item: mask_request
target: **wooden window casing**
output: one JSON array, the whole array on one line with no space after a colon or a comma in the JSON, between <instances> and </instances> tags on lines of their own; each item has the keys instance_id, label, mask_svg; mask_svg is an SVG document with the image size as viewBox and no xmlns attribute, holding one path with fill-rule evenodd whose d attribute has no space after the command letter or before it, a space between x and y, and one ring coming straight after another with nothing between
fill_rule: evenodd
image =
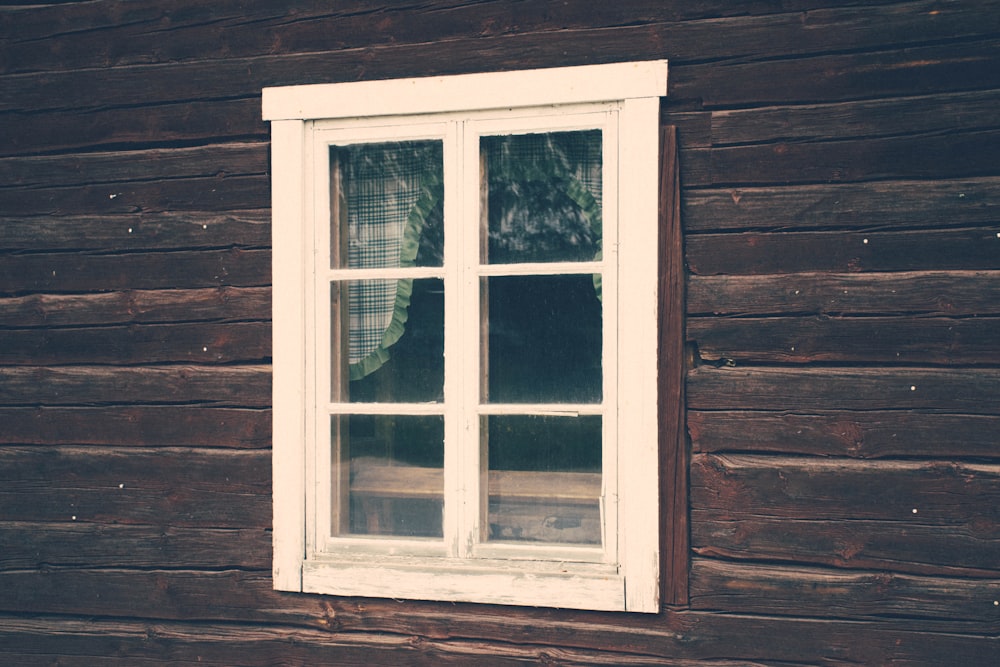
<instances>
[{"instance_id":1,"label":"wooden window casing","mask_svg":"<svg viewBox=\"0 0 1000 667\"><path fill-rule=\"evenodd\" d=\"M661 495L670 513L685 503L670 496L685 492L681 416L682 384L673 381L683 357L678 353L677 302L663 293L681 288L676 271L658 253L661 215L663 150L671 151L659 133L659 98L666 93L666 63L661 61L436 78L265 89L264 117L272 123L272 182L274 233L274 586L280 590L336 594L649 612L659 611L661 600L677 604L686 588L671 582L686 578L686 509L661 521ZM353 278L441 277L455 284L492 275L510 275L511 269L472 264L463 275L447 277L455 263L436 269L338 271L321 268L316 249L332 247L327 234L316 232L340 215L323 193L325 148L340 143L438 137L445 146L445 231L478 216L476 153L465 135L600 127L606 139L606 221L609 243L593 271L603 271L608 288L604 309L613 315L605 330L610 396L600 407L554 405L551 410L603 414L613 429L605 438L603 502L605 534L600 547L476 542L484 509L475 509L482 485L497 484L529 506L546 490L529 474L498 471L484 478L482 460L459 453L457 430L445 435L444 494L444 540L378 539L331 533L331 490L343 487L323 424L332 414L443 414L448 428L483 414L524 414L524 409L485 405L461 409L447 404L356 405L326 401L318 387L330 387L331 314L322 294L329 281ZM397 492L414 499L428 491L393 478L392 471L371 469L353 481L355 492L383 499ZM458 313L477 306L445 308L445 336L464 330L460 340L478 341L476 321L461 322ZM447 348L469 360L481 354L478 343L451 342ZM581 272L580 266L560 266L513 268L513 272ZM585 492L593 483L581 472L575 484ZM527 414L545 414L549 406L534 406ZM661 540L673 556L661 561ZM661 586L661 562L668 577ZM471 503L472 512L454 510Z\"/></svg>"}]
</instances>

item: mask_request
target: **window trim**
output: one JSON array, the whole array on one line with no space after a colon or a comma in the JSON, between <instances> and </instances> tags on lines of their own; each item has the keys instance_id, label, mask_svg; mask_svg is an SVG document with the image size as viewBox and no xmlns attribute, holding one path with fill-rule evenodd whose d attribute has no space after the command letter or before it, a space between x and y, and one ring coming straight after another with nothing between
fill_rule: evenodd
<instances>
[{"instance_id":1,"label":"window trim","mask_svg":"<svg viewBox=\"0 0 1000 667\"><path fill-rule=\"evenodd\" d=\"M660 611L660 546L657 383L658 254L657 229L659 214L659 98L666 93L667 62L646 62L398 80L269 88L263 91L264 117L272 126L273 275L273 401L274 587L279 590L646 612ZM627 232L618 235L620 281L617 331L619 460L618 563L611 564L489 559L457 559L361 555L357 557L309 553L306 498L309 442L315 440L315 421L309 418L306 364L308 347L315 344L310 326L309 259L312 253L312 166L309 159L312 121L338 120L348 125L363 117L421 116L420 122L437 122L449 114L488 110L569 108L562 105L591 105L612 102L618 110L619 227Z\"/></svg>"}]
</instances>

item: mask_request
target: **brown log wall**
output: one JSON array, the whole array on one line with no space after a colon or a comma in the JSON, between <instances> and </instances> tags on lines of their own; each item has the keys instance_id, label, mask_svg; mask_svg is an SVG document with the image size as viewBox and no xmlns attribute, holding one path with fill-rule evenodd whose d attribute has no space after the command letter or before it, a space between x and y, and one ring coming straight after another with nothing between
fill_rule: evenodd
<instances>
[{"instance_id":1,"label":"brown log wall","mask_svg":"<svg viewBox=\"0 0 1000 667\"><path fill-rule=\"evenodd\" d=\"M0 663L15 665L530 664L651 665L994 665L1000 652L1000 27L998 0L513 1L404 3L216 0L25 2L0 6ZM621 61L669 58L670 80L662 121L677 128L685 274L687 381L683 391L689 447L687 478L689 537L687 601L653 616L339 598L274 592L270 583L270 184L267 125L260 120L261 87Z\"/></svg>"}]
</instances>

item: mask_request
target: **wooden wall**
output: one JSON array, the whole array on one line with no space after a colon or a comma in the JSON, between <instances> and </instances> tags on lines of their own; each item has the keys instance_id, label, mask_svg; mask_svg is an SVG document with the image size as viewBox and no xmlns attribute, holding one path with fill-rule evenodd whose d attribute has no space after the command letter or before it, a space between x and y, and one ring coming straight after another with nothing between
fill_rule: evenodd
<instances>
[{"instance_id":1,"label":"wooden wall","mask_svg":"<svg viewBox=\"0 0 1000 667\"><path fill-rule=\"evenodd\" d=\"M660 665L994 664L1000 652L1000 5L996 0L498 1L401 3L96 0L33 5L0 6L0 663L15 665L525 664ZM261 87L654 58L672 62L663 122L678 126L687 286L690 560L689 603L653 616L336 598L272 592L270 580L270 307L268 128L260 119Z\"/></svg>"}]
</instances>

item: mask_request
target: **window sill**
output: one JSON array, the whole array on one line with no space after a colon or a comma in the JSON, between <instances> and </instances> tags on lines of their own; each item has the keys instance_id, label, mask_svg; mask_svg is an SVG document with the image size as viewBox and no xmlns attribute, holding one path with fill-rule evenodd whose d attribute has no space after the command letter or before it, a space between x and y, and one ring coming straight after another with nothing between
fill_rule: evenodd
<instances>
[{"instance_id":1,"label":"window sill","mask_svg":"<svg viewBox=\"0 0 1000 667\"><path fill-rule=\"evenodd\" d=\"M424 558L405 556L359 554L348 556L321 556L304 563L302 576L303 592L355 596L485 603L510 605L619 611L625 610L625 586L623 577L616 566L598 564L523 560Z\"/></svg>"}]
</instances>

